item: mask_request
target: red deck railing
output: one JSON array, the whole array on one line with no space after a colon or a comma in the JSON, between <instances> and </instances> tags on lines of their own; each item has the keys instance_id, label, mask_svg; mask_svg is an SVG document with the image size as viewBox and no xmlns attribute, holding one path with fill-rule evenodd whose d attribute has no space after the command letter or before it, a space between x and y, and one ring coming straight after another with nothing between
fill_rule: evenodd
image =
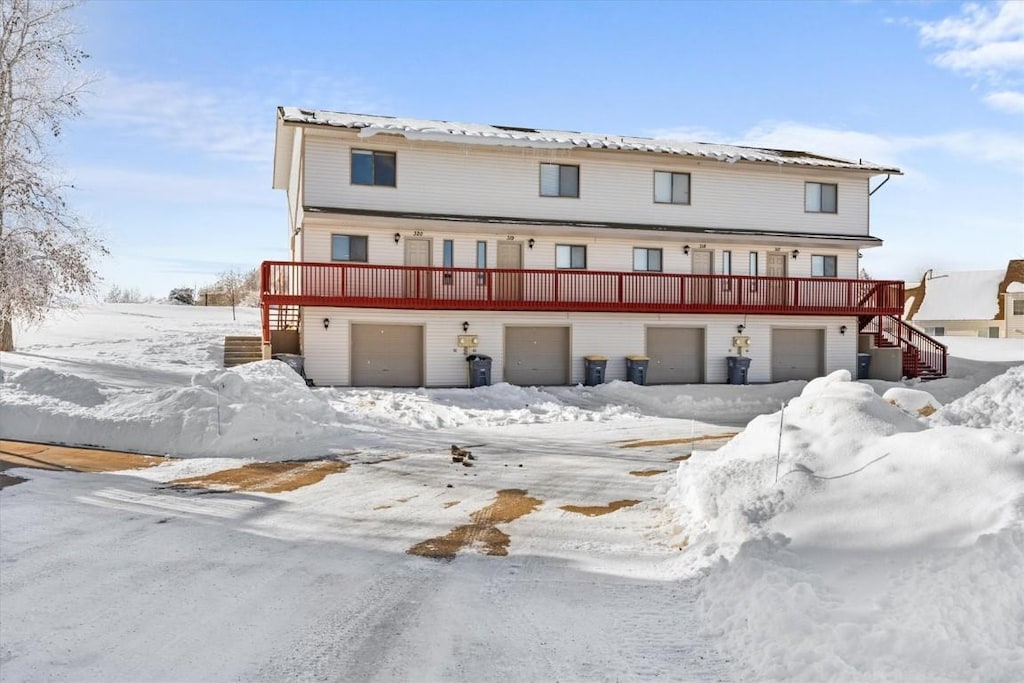
<instances>
[{"instance_id":1,"label":"red deck railing","mask_svg":"<svg viewBox=\"0 0 1024 683\"><path fill-rule=\"evenodd\" d=\"M903 353L903 376L910 378L923 376L936 377L944 377L947 373L948 350L945 345L896 317L888 315L873 318L861 331L876 335L876 344L881 346L886 344L900 348Z\"/></svg>"},{"instance_id":2,"label":"red deck railing","mask_svg":"<svg viewBox=\"0 0 1024 683\"><path fill-rule=\"evenodd\" d=\"M264 306L287 305L418 309L684 313L732 313L802 315L902 315L905 288L902 282L827 278L789 278L570 270L516 270L395 266L363 264L263 262L261 272L261 298Z\"/></svg>"}]
</instances>

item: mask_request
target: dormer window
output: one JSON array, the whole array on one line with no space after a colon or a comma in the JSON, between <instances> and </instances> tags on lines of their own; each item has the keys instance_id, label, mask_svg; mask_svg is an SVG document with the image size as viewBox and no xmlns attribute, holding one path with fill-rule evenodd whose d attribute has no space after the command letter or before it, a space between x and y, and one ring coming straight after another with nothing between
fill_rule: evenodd
<instances>
[{"instance_id":1,"label":"dormer window","mask_svg":"<svg viewBox=\"0 0 1024 683\"><path fill-rule=\"evenodd\" d=\"M351 154L351 183L355 185L387 186L396 187L396 154L392 152L386 152L352 149Z\"/></svg>"},{"instance_id":2,"label":"dormer window","mask_svg":"<svg viewBox=\"0 0 1024 683\"><path fill-rule=\"evenodd\" d=\"M805 212L816 213L837 213L837 184L831 184L812 182L807 182L805 185Z\"/></svg>"}]
</instances>

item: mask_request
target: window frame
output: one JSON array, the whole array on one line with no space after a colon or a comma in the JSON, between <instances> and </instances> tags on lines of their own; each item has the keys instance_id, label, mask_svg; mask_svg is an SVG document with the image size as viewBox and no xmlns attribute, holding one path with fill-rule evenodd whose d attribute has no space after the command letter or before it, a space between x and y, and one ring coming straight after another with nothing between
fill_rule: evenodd
<instances>
[{"instance_id":1,"label":"window frame","mask_svg":"<svg viewBox=\"0 0 1024 683\"><path fill-rule=\"evenodd\" d=\"M454 240L445 238L442 242L442 267L448 269L454 268ZM442 273L442 283L445 285L451 285L453 282L453 273L450 269Z\"/></svg>"},{"instance_id":2,"label":"window frame","mask_svg":"<svg viewBox=\"0 0 1024 683\"><path fill-rule=\"evenodd\" d=\"M538 193L540 197L551 198L580 198L580 168L579 164L565 164L550 162L540 162L538 173ZM545 194L543 188L543 168L546 166L555 166L558 170L558 194ZM571 168L575 169L576 175L576 194L564 194L562 188L562 168Z\"/></svg>"},{"instance_id":3,"label":"window frame","mask_svg":"<svg viewBox=\"0 0 1024 683\"><path fill-rule=\"evenodd\" d=\"M331 262L352 263L368 263L368 247L369 241L367 235L357 235L337 233L332 233L330 241L331 257ZM349 240L349 250L350 258L345 259L336 258L335 243L335 238L345 238ZM352 250L351 243L352 239L362 240L363 248L363 259L351 258Z\"/></svg>"},{"instance_id":4,"label":"window frame","mask_svg":"<svg viewBox=\"0 0 1024 683\"><path fill-rule=\"evenodd\" d=\"M477 269L487 269L487 240L478 240L476 243L476 251L475 260ZM476 278L476 283L481 286L486 284L487 274L485 273L477 273Z\"/></svg>"},{"instance_id":5,"label":"window frame","mask_svg":"<svg viewBox=\"0 0 1024 683\"><path fill-rule=\"evenodd\" d=\"M397 187L397 153L381 150L376 150L356 148L350 148L350 185L355 185L365 187ZM371 158L371 167L372 177L370 183L356 182L353 170L354 161L357 154L369 154ZM377 182L377 158L385 156L390 157L393 161L393 182L389 184L381 182Z\"/></svg>"},{"instance_id":6,"label":"window frame","mask_svg":"<svg viewBox=\"0 0 1024 683\"><path fill-rule=\"evenodd\" d=\"M654 204L663 204L685 206L691 205L692 201L692 178L691 173L685 172L653 170L653 179L652 196ZM669 189L669 201L659 201L657 197L657 178L658 174L666 174L670 176ZM674 201L676 176L686 176L686 202L681 202Z\"/></svg>"},{"instance_id":7,"label":"window frame","mask_svg":"<svg viewBox=\"0 0 1024 683\"><path fill-rule=\"evenodd\" d=\"M759 277L759 252L755 251L750 251L748 255L748 276L752 278L756 278ZM758 289L758 281L755 279L750 280L750 291L755 293Z\"/></svg>"},{"instance_id":8,"label":"window frame","mask_svg":"<svg viewBox=\"0 0 1024 683\"><path fill-rule=\"evenodd\" d=\"M570 244L555 244L555 268L558 270L587 270L587 249L586 245ZM569 249L569 266L559 266L559 249ZM576 249L582 250L583 257L582 262L582 266L573 266L573 254Z\"/></svg>"},{"instance_id":9,"label":"window frame","mask_svg":"<svg viewBox=\"0 0 1024 683\"><path fill-rule=\"evenodd\" d=\"M811 277L822 278L838 278L838 255L815 254L811 254ZM821 273L816 273L816 262L821 262ZM833 274L829 275L827 265L830 261L832 265Z\"/></svg>"},{"instance_id":10,"label":"window frame","mask_svg":"<svg viewBox=\"0 0 1024 683\"><path fill-rule=\"evenodd\" d=\"M1012 313L1010 314L1016 316L1024 315L1024 299L1020 298L1016 298L1011 300L1012 304L1011 309Z\"/></svg>"},{"instance_id":11,"label":"window frame","mask_svg":"<svg viewBox=\"0 0 1024 683\"><path fill-rule=\"evenodd\" d=\"M633 272L653 272L660 273L664 271L663 249L651 247L633 247ZM650 267L650 252L658 252L658 268L655 269ZM645 268L637 268L637 256L638 252L643 252L645 256Z\"/></svg>"},{"instance_id":12,"label":"window frame","mask_svg":"<svg viewBox=\"0 0 1024 683\"><path fill-rule=\"evenodd\" d=\"M838 183L825 183L818 181L805 181L804 213L823 214L828 214L833 215L838 214ZM823 208L823 195L822 188L829 187L834 188L834 205L832 210L827 210ZM808 192L812 186L816 186L818 195L817 201L819 208L816 210L808 208Z\"/></svg>"}]
</instances>

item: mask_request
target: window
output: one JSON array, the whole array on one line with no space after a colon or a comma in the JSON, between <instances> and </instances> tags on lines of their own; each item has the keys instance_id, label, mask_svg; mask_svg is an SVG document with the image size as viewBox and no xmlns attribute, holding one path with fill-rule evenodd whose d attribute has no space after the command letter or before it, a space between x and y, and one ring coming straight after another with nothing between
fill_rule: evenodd
<instances>
[{"instance_id":1,"label":"window","mask_svg":"<svg viewBox=\"0 0 1024 683\"><path fill-rule=\"evenodd\" d=\"M837 213L837 185L812 182L805 183L805 212Z\"/></svg>"},{"instance_id":2,"label":"window","mask_svg":"<svg viewBox=\"0 0 1024 683\"><path fill-rule=\"evenodd\" d=\"M367 262L367 237L363 236L341 235L335 234L331 236L331 259L334 261L344 261Z\"/></svg>"},{"instance_id":3,"label":"window","mask_svg":"<svg viewBox=\"0 0 1024 683\"><path fill-rule=\"evenodd\" d=\"M453 240L443 240L443 268L452 268L454 259L453 249ZM453 278L453 273L449 272L445 272L442 279L444 284L448 285L452 284Z\"/></svg>"},{"instance_id":4,"label":"window","mask_svg":"<svg viewBox=\"0 0 1024 683\"><path fill-rule=\"evenodd\" d=\"M396 154L392 152L383 152L353 149L351 153L351 183L357 185L396 186Z\"/></svg>"},{"instance_id":5,"label":"window","mask_svg":"<svg viewBox=\"0 0 1024 683\"><path fill-rule=\"evenodd\" d=\"M586 247L582 245L556 245L556 268L561 269L586 269Z\"/></svg>"},{"instance_id":6,"label":"window","mask_svg":"<svg viewBox=\"0 0 1024 683\"><path fill-rule=\"evenodd\" d=\"M751 276L758 276L758 252L749 252L749 267L748 274Z\"/></svg>"},{"instance_id":7,"label":"window","mask_svg":"<svg viewBox=\"0 0 1024 683\"><path fill-rule=\"evenodd\" d=\"M837 277L837 257L834 255L811 255L811 275L814 277Z\"/></svg>"},{"instance_id":8,"label":"window","mask_svg":"<svg viewBox=\"0 0 1024 683\"><path fill-rule=\"evenodd\" d=\"M654 203L690 204L690 174L654 171Z\"/></svg>"},{"instance_id":9,"label":"window","mask_svg":"<svg viewBox=\"0 0 1024 683\"><path fill-rule=\"evenodd\" d=\"M721 271L723 275L732 275L732 269L731 250L726 250L722 252L722 271Z\"/></svg>"},{"instance_id":10,"label":"window","mask_svg":"<svg viewBox=\"0 0 1024 683\"><path fill-rule=\"evenodd\" d=\"M1012 314L1015 315L1024 315L1024 299L1013 299Z\"/></svg>"},{"instance_id":11,"label":"window","mask_svg":"<svg viewBox=\"0 0 1024 683\"><path fill-rule=\"evenodd\" d=\"M540 195L556 197L579 197L579 166L545 163L540 163Z\"/></svg>"},{"instance_id":12,"label":"window","mask_svg":"<svg viewBox=\"0 0 1024 683\"><path fill-rule=\"evenodd\" d=\"M925 333L934 336L945 336L945 327L925 327Z\"/></svg>"},{"instance_id":13,"label":"window","mask_svg":"<svg viewBox=\"0 0 1024 683\"><path fill-rule=\"evenodd\" d=\"M487 267L487 241L477 241L476 246L476 268L483 269ZM486 283L486 273L477 273L477 285L483 285Z\"/></svg>"},{"instance_id":14,"label":"window","mask_svg":"<svg viewBox=\"0 0 1024 683\"><path fill-rule=\"evenodd\" d=\"M662 249L658 248L634 248L633 253L633 258L634 262L633 267L634 271L641 271L662 272Z\"/></svg>"}]
</instances>

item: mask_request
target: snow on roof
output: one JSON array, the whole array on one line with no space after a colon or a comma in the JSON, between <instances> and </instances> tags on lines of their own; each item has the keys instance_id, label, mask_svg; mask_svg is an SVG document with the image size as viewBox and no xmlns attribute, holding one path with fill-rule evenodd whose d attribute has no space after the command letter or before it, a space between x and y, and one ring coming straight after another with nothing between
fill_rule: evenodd
<instances>
[{"instance_id":1,"label":"snow on roof","mask_svg":"<svg viewBox=\"0 0 1024 683\"><path fill-rule=\"evenodd\" d=\"M998 314L998 290L1005 273L1003 270L985 270L942 273L934 272L931 278L926 280L924 300L914 319L920 321L966 320L992 320Z\"/></svg>"},{"instance_id":2,"label":"snow on roof","mask_svg":"<svg viewBox=\"0 0 1024 683\"><path fill-rule=\"evenodd\" d=\"M855 161L798 151L685 141L516 127L370 115L302 109L295 107L280 107L281 120L289 123L358 129L360 137L368 138L378 134L398 134L410 139L487 145L558 149L585 148L670 154L711 159L727 163L750 162L873 171L883 173L901 173L900 169L863 161Z\"/></svg>"}]
</instances>

